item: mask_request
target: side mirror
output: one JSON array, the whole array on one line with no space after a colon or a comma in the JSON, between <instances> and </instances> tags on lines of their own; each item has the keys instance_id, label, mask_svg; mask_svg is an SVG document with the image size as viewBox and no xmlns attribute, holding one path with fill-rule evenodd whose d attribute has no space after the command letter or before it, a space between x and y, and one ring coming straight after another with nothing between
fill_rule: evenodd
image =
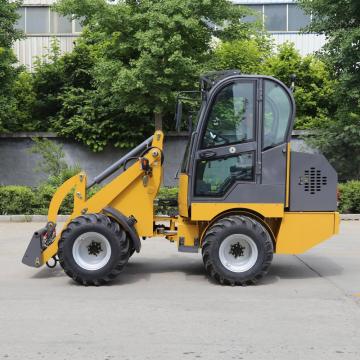
<instances>
[{"instance_id":1,"label":"side mirror","mask_svg":"<svg viewBox=\"0 0 360 360\"><path fill-rule=\"evenodd\" d=\"M182 103L180 99L178 99L176 106L176 113L175 117L176 121L176 131L179 132L181 127L182 111Z\"/></svg>"}]
</instances>

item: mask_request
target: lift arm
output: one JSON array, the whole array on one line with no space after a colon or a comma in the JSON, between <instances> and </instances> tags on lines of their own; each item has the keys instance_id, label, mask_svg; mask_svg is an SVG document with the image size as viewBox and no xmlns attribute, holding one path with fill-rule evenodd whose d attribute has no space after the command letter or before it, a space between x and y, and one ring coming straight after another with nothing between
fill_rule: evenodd
<instances>
[{"instance_id":1,"label":"lift arm","mask_svg":"<svg viewBox=\"0 0 360 360\"><path fill-rule=\"evenodd\" d=\"M64 227L75 218L84 214L103 212L105 208L112 208L124 215L134 219L134 228L139 236L151 236L153 232L154 211L153 203L160 187L162 177L163 147L164 134L160 131L156 131L154 135L142 143L95 178L88 188L93 185L99 183L114 173L131 158L142 151L137 161L103 187L88 200L86 194L86 175L81 172L68 180L58 188L51 201L48 213L48 225L34 234L23 259L23 263L30 266L38 267L44 264L57 254L58 248L58 242L61 236L61 231L56 237L54 231L50 231L54 238L48 239L49 234L45 229L55 227L57 215L62 202L68 194L74 191L74 204L73 211Z\"/></svg>"}]
</instances>

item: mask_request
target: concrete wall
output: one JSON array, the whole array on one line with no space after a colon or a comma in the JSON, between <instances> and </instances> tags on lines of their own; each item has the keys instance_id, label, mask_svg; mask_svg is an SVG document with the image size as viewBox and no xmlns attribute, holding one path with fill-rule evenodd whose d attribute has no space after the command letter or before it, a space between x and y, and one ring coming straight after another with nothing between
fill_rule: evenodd
<instances>
[{"instance_id":1,"label":"concrete wall","mask_svg":"<svg viewBox=\"0 0 360 360\"><path fill-rule=\"evenodd\" d=\"M33 143L31 139L35 134L17 134L12 136L0 135L0 185L21 185L36 186L40 182L46 179L47 175L35 171L37 164L41 159L38 155L29 153L29 150ZM66 139L59 138L52 134L48 134L38 133L37 135L46 137L50 140L63 145L67 163L70 165L79 164L87 174L90 180L127 152L110 146L100 153L93 153L85 146ZM187 141L187 136L183 133L181 136L167 135L165 145L164 178L164 186L174 186L178 184L175 176L181 164ZM296 132L292 144L292 150L311 151L298 136Z\"/></svg>"},{"instance_id":2,"label":"concrete wall","mask_svg":"<svg viewBox=\"0 0 360 360\"><path fill-rule=\"evenodd\" d=\"M10 184L34 186L47 178L46 174L42 174L35 171L36 165L42 159L38 155L29 153L29 149L33 144L31 137L35 134L20 134L11 136L0 135L0 185L10 185ZM68 140L56 137L51 134L37 134L45 136L50 140L63 145L67 163L70 165L79 164L84 171L88 174L90 180L127 152L126 150L122 150L109 146L105 150L100 153L92 153L86 146ZM174 178L181 162L187 141L187 136L167 136L165 145L164 182L164 186L173 186L178 182Z\"/></svg>"}]
</instances>

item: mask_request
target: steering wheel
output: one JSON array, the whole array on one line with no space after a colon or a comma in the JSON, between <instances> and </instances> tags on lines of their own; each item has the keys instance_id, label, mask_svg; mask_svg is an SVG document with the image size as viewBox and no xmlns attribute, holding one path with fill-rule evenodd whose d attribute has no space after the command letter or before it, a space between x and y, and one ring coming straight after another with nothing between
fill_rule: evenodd
<instances>
[{"instance_id":1,"label":"steering wheel","mask_svg":"<svg viewBox=\"0 0 360 360\"><path fill-rule=\"evenodd\" d=\"M221 142L221 144L228 144L231 142L227 138L221 135L216 133L212 130L206 130L204 137L204 140L206 140L207 144L212 145L216 145L216 142Z\"/></svg>"}]
</instances>

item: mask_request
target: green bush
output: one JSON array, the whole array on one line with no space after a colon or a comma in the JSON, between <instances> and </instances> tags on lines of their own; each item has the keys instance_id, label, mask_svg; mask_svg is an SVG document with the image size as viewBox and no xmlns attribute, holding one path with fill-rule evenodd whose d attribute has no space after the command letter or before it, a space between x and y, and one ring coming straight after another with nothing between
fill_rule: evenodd
<instances>
[{"instance_id":1,"label":"green bush","mask_svg":"<svg viewBox=\"0 0 360 360\"><path fill-rule=\"evenodd\" d=\"M33 189L26 186L0 186L0 215L33 214L47 215L49 205L52 198L58 188L48 183L43 183L38 187ZM339 185L339 211L342 213L360 213L360 181L350 181ZM178 188L174 188L162 187L159 192L157 199L161 201L165 199L177 199ZM64 200L60 208L59 214L70 214L73 209L73 195L71 192ZM169 206L165 204L156 205L156 213L167 214L176 213L177 209L175 206ZM94 187L88 192L88 197L93 196L99 189L99 187Z\"/></svg>"},{"instance_id":2,"label":"green bush","mask_svg":"<svg viewBox=\"0 0 360 360\"><path fill-rule=\"evenodd\" d=\"M13 215L24 214L33 215L31 214L47 215L50 202L57 189L58 188L47 183L43 183L39 187L35 188L24 186L0 186L0 215ZM73 210L73 193L69 193L65 198L59 210L59 214L71 214ZM100 187L93 187L88 193L88 197L93 196Z\"/></svg>"},{"instance_id":3,"label":"green bush","mask_svg":"<svg viewBox=\"0 0 360 360\"><path fill-rule=\"evenodd\" d=\"M176 187L161 187L157 196L158 199L177 198L178 194L178 188Z\"/></svg>"},{"instance_id":4,"label":"green bush","mask_svg":"<svg viewBox=\"0 0 360 360\"><path fill-rule=\"evenodd\" d=\"M0 215L15 214L33 214L33 207L35 200L35 195L31 188L24 186L19 186L14 185L10 186L0 186Z\"/></svg>"},{"instance_id":5,"label":"green bush","mask_svg":"<svg viewBox=\"0 0 360 360\"><path fill-rule=\"evenodd\" d=\"M339 184L339 211L342 213L360 213L360 181L354 181L350 181L346 183Z\"/></svg>"},{"instance_id":6,"label":"green bush","mask_svg":"<svg viewBox=\"0 0 360 360\"><path fill-rule=\"evenodd\" d=\"M38 214L47 215L49 206L52 198L55 193L57 189L62 183L75 174L70 172L68 173L69 177L65 177L66 171L65 169L64 174L59 175L59 179L58 177L57 180L61 179L61 175L63 176L63 182L53 185L52 180L54 179L50 179L49 182L42 184L34 190L35 196L34 213ZM61 205L59 210L59 214L67 215L73 213L74 195L71 191L64 199ZM98 186L93 186L87 193L88 198L92 197L96 193L100 187Z\"/></svg>"},{"instance_id":7,"label":"green bush","mask_svg":"<svg viewBox=\"0 0 360 360\"><path fill-rule=\"evenodd\" d=\"M49 184L45 183L34 189L30 187L24 186L16 186L12 185L8 186L0 186L0 215L34 214L47 215L50 202L57 188ZM73 195L71 192L64 200L60 208L59 214L71 214L73 207Z\"/></svg>"},{"instance_id":8,"label":"green bush","mask_svg":"<svg viewBox=\"0 0 360 360\"><path fill-rule=\"evenodd\" d=\"M0 186L0 215L34 215L32 214L41 215L47 215L49 206L52 198L59 186L54 186L48 183L44 183L35 188L33 188L26 186L18 186L14 185L6 186ZM67 215L72 213L74 200L73 192L70 192L65 198L59 210L59 214ZM92 197L100 188L100 186L93 186L87 193L88 198ZM163 196L168 190L162 190L162 196L167 198L170 196ZM170 189L171 192L176 195L177 189Z\"/></svg>"},{"instance_id":9,"label":"green bush","mask_svg":"<svg viewBox=\"0 0 360 360\"><path fill-rule=\"evenodd\" d=\"M172 206L163 202L165 199L168 200L173 200L171 199L177 200L178 194L178 188L176 187L170 188L172 187L162 187L160 189L155 202L155 210L154 210L156 214L168 215L172 215L177 214L177 210L178 211L176 206Z\"/></svg>"},{"instance_id":10,"label":"green bush","mask_svg":"<svg viewBox=\"0 0 360 360\"><path fill-rule=\"evenodd\" d=\"M57 189L57 188L48 183L44 183L34 190L35 198L34 207L33 211L37 214L46 215L48 212L49 205L53 196ZM59 214L71 214L73 209L73 193L66 196L63 202L60 207Z\"/></svg>"},{"instance_id":11,"label":"green bush","mask_svg":"<svg viewBox=\"0 0 360 360\"><path fill-rule=\"evenodd\" d=\"M56 189L52 186L48 184L45 183L34 189L35 198L34 207L34 213L42 215L46 215L47 214L49 205L54 193L55 193Z\"/></svg>"}]
</instances>

